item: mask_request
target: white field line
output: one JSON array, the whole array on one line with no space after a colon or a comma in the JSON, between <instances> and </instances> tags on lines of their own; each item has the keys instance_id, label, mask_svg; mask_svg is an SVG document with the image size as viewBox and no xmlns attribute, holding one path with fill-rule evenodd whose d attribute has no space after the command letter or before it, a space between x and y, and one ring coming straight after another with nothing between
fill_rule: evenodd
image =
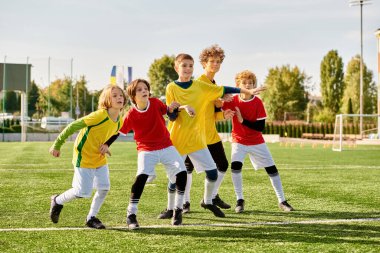
<instances>
[{"instance_id":1,"label":"white field line","mask_svg":"<svg viewBox=\"0 0 380 253\"><path fill-rule=\"evenodd\" d=\"M162 225L141 226L140 229L161 228L166 228L205 227L239 227L243 226L248 227L252 226L279 225L305 224L322 224L345 223L368 222L380 222L380 218L360 218L356 219L342 219L320 220L291 221L271 222L260 222L238 223L231 223L209 224L183 224L182 226ZM46 228L0 228L0 232L27 232L50 231L59 231L82 230L89 230L92 228L84 227L50 227ZM128 230L128 227L124 226L120 226L116 227L107 227L107 230Z\"/></svg>"}]
</instances>

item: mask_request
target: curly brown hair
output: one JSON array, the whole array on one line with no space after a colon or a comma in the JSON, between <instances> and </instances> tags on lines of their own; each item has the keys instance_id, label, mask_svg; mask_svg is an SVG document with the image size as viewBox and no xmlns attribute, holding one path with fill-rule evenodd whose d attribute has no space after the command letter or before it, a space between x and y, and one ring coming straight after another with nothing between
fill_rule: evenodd
<instances>
[{"instance_id":1,"label":"curly brown hair","mask_svg":"<svg viewBox=\"0 0 380 253\"><path fill-rule=\"evenodd\" d=\"M244 70L244 71L237 73L235 77L235 83L238 88L240 81L244 79L248 79L253 81L253 87L256 87L257 83L257 79L255 74L252 72L248 70Z\"/></svg>"},{"instance_id":2,"label":"curly brown hair","mask_svg":"<svg viewBox=\"0 0 380 253\"><path fill-rule=\"evenodd\" d=\"M206 63L210 57L219 57L222 63L225 57L225 55L224 51L219 45L215 44L208 47L203 50L202 51L199 57L200 63Z\"/></svg>"}]
</instances>

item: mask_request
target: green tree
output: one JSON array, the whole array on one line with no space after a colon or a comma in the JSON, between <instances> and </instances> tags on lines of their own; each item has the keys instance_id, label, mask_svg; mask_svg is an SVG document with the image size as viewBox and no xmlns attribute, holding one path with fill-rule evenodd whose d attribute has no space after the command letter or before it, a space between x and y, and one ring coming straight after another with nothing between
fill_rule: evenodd
<instances>
[{"instance_id":1,"label":"green tree","mask_svg":"<svg viewBox=\"0 0 380 253\"><path fill-rule=\"evenodd\" d=\"M34 115L37 111L37 106L39 95L40 95L38 86L37 85L34 80L31 82L31 86L29 90L28 91L28 115L30 116Z\"/></svg>"},{"instance_id":2,"label":"green tree","mask_svg":"<svg viewBox=\"0 0 380 253\"><path fill-rule=\"evenodd\" d=\"M345 113L350 113L350 111L356 114L360 113L360 55L352 58L348 64L344 80L346 88L344 93L342 106L341 107L341 111ZM376 101L377 95L375 82L373 80L373 75L372 71L367 68L366 64L363 64L363 114L371 114L377 111L376 108ZM351 98L351 105L350 107L349 102Z\"/></svg>"},{"instance_id":3,"label":"green tree","mask_svg":"<svg viewBox=\"0 0 380 253\"><path fill-rule=\"evenodd\" d=\"M21 107L20 103L21 103L19 94L18 94L14 91L2 91L5 92L5 100L4 98L5 104L5 112L12 113L19 111L20 111ZM0 110L3 111L3 93L1 93L0 102Z\"/></svg>"},{"instance_id":4,"label":"green tree","mask_svg":"<svg viewBox=\"0 0 380 253\"><path fill-rule=\"evenodd\" d=\"M344 80L343 63L342 59L338 54L338 50L330 50L327 54L323 59L320 66L321 89L322 99L322 104L324 108L328 108L332 112L334 116L338 113L341 106L341 104L345 86L344 85ZM326 109L325 112L329 112Z\"/></svg>"},{"instance_id":5,"label":"green tree","mask_svg":"<svg viewBox=\"0 0 380 253\"><path fill-rule=\"evenodd\" d=\"M297 66L291 68L288 64L280 67L271 68L265 80L266 91L261 94L270 120L282 120L285 112L298 112L305 111L308 101L306 94L307 82L310 78L303 72L301 72Z\"/></svg>"},{"instance_id":6,"label":"green tree","mask_svg":"<svg viewBox=\"0 0 380 253\"><path fill-rule=\"evenodd\" d=\"M165 96L166 85L179 77L175 71L174 66L175 56L165 55L159 59L155 59L153 63L151 64L148 72L148 76L150 80L151 90L154 96L158 97Z\"/></svg>"}]
</instances>

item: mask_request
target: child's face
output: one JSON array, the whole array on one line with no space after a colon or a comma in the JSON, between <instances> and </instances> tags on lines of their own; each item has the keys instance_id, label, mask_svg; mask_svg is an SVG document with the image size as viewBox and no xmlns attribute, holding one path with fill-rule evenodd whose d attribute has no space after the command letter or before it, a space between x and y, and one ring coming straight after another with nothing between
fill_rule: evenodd
<instances>
[{"instance_id":1,"label":"child's face","mask_svg":"<svg viewBox=\"0 0 380 253\"><path fill-rule=\"evenodd\" d=\"M256 84L255 86L254 83L252 79L241 79L239 83L239 87L242 88L242 87L247 89L251 89L256 88Z\"/></svg>"},{"instance_id":2,"label":"child's face","mask_svg":"<svg viewBox=\"0 0 380 253\"><path fill-rule=\"evenodd\" d=\"M193 73L194 63L193 61L188 59L183 59L176 67L175 65L175 69L178 75L179 75L179 79L182 81L189 81L191 78Z\"/></svg>"},{"instance_id":3,"label":"child's face","mask_svg":"<svg viewBox=\"0 0 380 253\"><path fill-rule=\"evenodd\" d=\"M149 90L146 84L142 82L139 82L136 87L136 91L135 102L138 103L144 103L148 101L149 97Z\"/></svg>"},{"instance_id":4,"label":"child's face","mask_svg":"<svg viewBox=\"0 0 380 253\"><path fill-rule=\"evenodd\" d=\"M118 109L122 109L123 108L125 103L123 93L120 88L113 88L111 92L111 104L112 108Z\"/></svg>"},{"instance_id":5,"label":"child's face","mask_svg":"<svg viewBox=\"0 0 380 253\"><path fill-rule=\"evenodd\" d=\"M209 57L207 61L207 62L202 63L203 67L204 68L206 72L212 73L216 73L220 70L221 62L221 61L220 57Z\"/></svg>"}]
</instances>

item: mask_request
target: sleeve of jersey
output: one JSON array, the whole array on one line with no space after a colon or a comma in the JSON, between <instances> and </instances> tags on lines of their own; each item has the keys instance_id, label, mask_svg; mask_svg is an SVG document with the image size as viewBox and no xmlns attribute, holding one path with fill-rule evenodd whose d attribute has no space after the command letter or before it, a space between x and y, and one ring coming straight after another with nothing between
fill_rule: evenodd
<instances>
[{"instance_id":1,"label":"sleeve of jersey","mask_svg":"<svg viewBox=\"0 0 380 253\"><path fill-rule=\"evenodd\" d=\"M59 135L55 141L53 145L53 148L56 150L60 150L60 149L65 142L67 138L73 134L83 128L87 127L86 123L84 122L83 118L81 118L71 123L67 126L65 128Z\"/></svg>"},{"instance_id":2,"label":"sleeve of jersey","mask_svg":"<svg viewBox=\"0 0 380 253\"><path fill-rule=\"evenodd\" d=\"M93 112L86 116L82 118L86 124L87 126L91 126L96 125L107 117L103 110L100 110Z\"/></svg>"},{"instance_id":3,"label":"sleeve of jersey","mask_svg":"<svg viewBox=\"0 0 380 253\"><path fill-rule=\"evenodd\" d=\"M119 129L119 133L124 134L122 135L127 135L132 129L132 122L131 111L129 111L126 115L124 119L123 124L120 130Z\"/></svg>"},{"instance_id":4,"label":"sleeve of jersey","mask_svg":"<svg viewBox=\"0 0 380 253\"><path fill-rule=\"evenodd\" d=\"M260 99L258 104L257 102L257 120L262 120L267 118L266 112L263 104L261 100Z\"/></svg>"},{"instance_id":5,"label":"sleeve of jersey","mask_svg":"<svg viewBox=\"0 0 380 253\"><path fill-rule=\"evenodd\" d=\"M168 110L168 108L164 103L157 99L158 100L156 100L159 106L160 111L162 115L163 115L167 114Z\"/></svg>"},{"instance_id":6,"label":"sleeve of jersey","mask_svg":"<svg viewBox=\"0 0 380 253\"><path fill-rule=\"evenodd\" d=\"M222 86L212 85L202 81L197 80L200 84L204 92L206 100L212 101L215 100L224 96L224 87Z\"/></svg>"}]
</instances>

